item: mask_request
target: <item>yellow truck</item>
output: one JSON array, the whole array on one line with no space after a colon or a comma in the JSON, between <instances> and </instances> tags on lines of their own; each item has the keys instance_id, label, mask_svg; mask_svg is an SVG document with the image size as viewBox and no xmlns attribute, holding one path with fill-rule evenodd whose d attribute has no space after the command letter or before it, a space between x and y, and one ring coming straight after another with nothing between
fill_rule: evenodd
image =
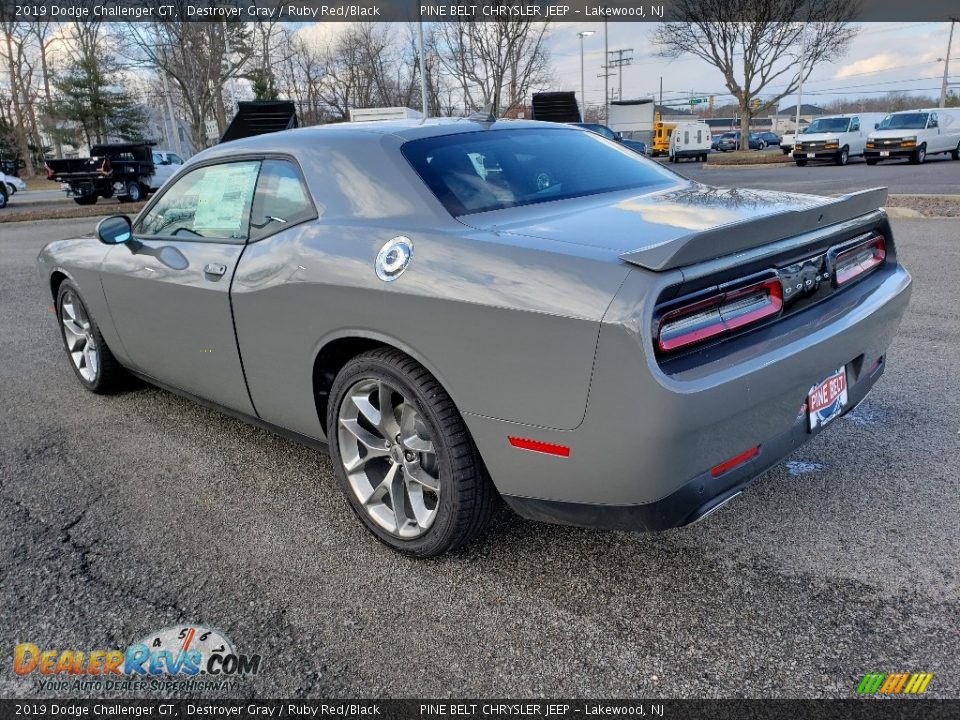
<instances>
[{"instance_id":1,"label":"yellow truck","mask_svg":"<svg viewBox=\"0 0 960 720\"><path fill-rule=\"evenodd\" d=\"M650 152L652 156L668 155L673 131L676 128L677 122L665 122L661 121L661 114L657 112L654 119L653 136Z\"/></svg>"}]
</instances>

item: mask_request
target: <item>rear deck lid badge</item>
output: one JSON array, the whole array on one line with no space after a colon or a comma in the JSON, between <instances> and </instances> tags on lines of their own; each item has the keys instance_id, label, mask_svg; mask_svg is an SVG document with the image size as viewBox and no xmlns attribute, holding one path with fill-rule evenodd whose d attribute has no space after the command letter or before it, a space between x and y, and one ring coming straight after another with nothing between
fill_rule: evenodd
<instances>
[{"instance_id":1,"label":"rear deck lid badge","mask_svg":"<svg viewBox=\"0 0 960 720\"><path fill-rule=\"evenodd\" d=\"M402 236L398 236L385 243L380 250L376 259L375 267L378 277L385 282L391 282L400 277L407 267L412 258L413 246L411 239Z\"/></svg>"}]
</instances>

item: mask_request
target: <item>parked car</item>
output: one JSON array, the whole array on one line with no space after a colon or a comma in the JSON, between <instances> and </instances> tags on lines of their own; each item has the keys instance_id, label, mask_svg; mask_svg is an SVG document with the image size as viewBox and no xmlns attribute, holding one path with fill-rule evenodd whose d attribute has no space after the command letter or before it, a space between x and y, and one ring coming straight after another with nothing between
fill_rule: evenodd
<instances>
[{"instance_id":1,"label":"parked car","mask_svg":"<svg viewBox=\"0 0 960 720\"><path fill-rule=\"evenodd\" d=\"M17 192L26 189L26 183L20 178L16 176L7 174L0 172L0 182L5 186L8 196L12 196Z\"/></svg>"},{"instance_id":2,"label":"parked car","mask_svg":"<svg viewBox=\"0 0 960 720\"><path fill-rule=\"evenodd\" d=\"M882 118L883 113L855 113L821 117L814 120L807 129L801 140L795 144L793 155L798 166L805 166L809 160L827 160L839 165L846 165L850 157L863 156L867 135L875 129Z\"/></svg>"},{"instance_id":3,"label":"parked car","mask_svg":"<svg viewBox=\"0 0 960 720\"><path fill-rule=\"evenodd\" d=\"M591 131L609 140L613 140L638 153L644 155L647 153L647 146L645 142L624 138L622 133L614 131L602 124L590 123L571 123L571 124Z\"/></svg>"},{"instance_id":4,"label":"parked car","mask_svg":"<svg viewBox=\"0 0 960 720\"><path fill-rule=\"evenodd\" d=\"M756 133L752 133L758 140L758 149L765 149L768 147L779 147L781 143L781 137L772 131L761 131Z\"/></svg>"},{"instance_id":5,"label":"parked car","mask_svg":"<svg viewBox=\"0 0 960 720\"><path fill-rule=\"evenodd\" d=\"M672 133L669 154L670 161L676 163L685 158L691 158L705 162L711 147L711 135L709 126L702 122L682 122L677 124Z\"/></svg>"},{"instance_id":6,"label":"parked car","mask_svg":"<svg viewBox=\"0 0 960 720\"><path fill-rule=\"evenodd\" d=\"M122 201L136 202L142 200L152 191L156 190L182 166L183 160L179 155L171 151L154 149L151 143L115 143L91 146L89 158L63 159L48 159L46 163L48 180L60 182L65 193L81 206L95 204L100 197L107 198L116 196Z\"/></svg>"},{"instance_id":7,"label":"parked car","mask_svg":"<svg viewBox=\"0 0 960 720\"><path fill-rule=\"evenodd\" d=\"M867 139L864 154L868 165L875 165L883 159L906 158L913 164L923 163L928 155L949 153L954 160L960 160L960 108L934 108L893 113L886 116L879 124L877 130L870 133Z\"/></svg>"},{"instance_id":8,"label":"parked car","mask_svg":"<svg viewBox=\"0 0 960 720\"><path fill-rule=\"evenodd\" d=\"M717 149L724 152L741 149L741 133L738 131L725 133L721 136L717 144ZM761 137L759 133L750 133L748 137L748 145L749 149L761 150L766 147L766 143Z\"/></svg>"},{"instance_id":9,"label":"parked car","mask_svg":"<svg viewBox=\"0 0 960 720\"><path fill-rule=\"evenodd\" d=\"M863 399L886 369L886 351L910 296L911 277L899 263L882 188L833 198L697 184L598 135L559 124L522 121L427 120L335 125L280 132L218 145L195 156L132 220L121 214L101 220L94 235L51 242L37 257L43 288L51 294L69 365L83 387L97 394L114 390L129 373L328 451L350 508L376 537L397 550L423 558L460 547L485 527L495 494L526 518L587 526L647 530L678 526L703 518ZM853 442L846 455L853 465L864 450Z\"/></svg>"},{"instance_id":10,"label":"parked car","mask_svg":"<svg viewBox=\"0 0 960 720\"><path fill-rule=\"evenodd\" d=\"M783 154L790 154L794 149L797 136L805 134L809 128L805 127L799 130L799 133L786 133L781 137L780 146Z\"/></svg>"}]
</instances>

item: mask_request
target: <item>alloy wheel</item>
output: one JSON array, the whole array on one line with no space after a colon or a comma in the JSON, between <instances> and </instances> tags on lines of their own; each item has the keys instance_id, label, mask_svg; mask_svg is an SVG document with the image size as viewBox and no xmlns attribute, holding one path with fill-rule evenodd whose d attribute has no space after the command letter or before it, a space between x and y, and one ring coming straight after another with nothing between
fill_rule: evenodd
<instances>
[{"instance_id":1,"label":"alloy wheel","mask_svg":"<svg viewBox=\"0 0 960 720\"><path fill-rule=\"evenodd\" d=\"M81 301L72 291L67 291L62 298L60 308L60 320L68 352L80 376L88 383L92 383L96 381L100 366L100 359L93 328L88 315Z\"/></svg>"},{"instance_id":2,"label":"alloy wheel","mask_svg":"<svg viewBox=\"0 0 960 720\"><path fill-rule=\"evenodd\" d=\"M342 465L352 492L368 517L389 534L405 539L413 539L423 536L433 524L438 512L441 488L439 462L433 439L433 432L426 419L399 390L379 378L364 378L353 384L345 394L338 413L338 444Z\"/></svg>"}]
</instances>

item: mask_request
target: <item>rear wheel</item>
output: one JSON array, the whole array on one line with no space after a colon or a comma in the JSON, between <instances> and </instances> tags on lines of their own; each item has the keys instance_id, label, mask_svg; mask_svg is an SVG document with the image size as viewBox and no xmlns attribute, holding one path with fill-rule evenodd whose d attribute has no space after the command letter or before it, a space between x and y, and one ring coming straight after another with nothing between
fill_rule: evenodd
<instances>
[{"instance_id":1,"label":"rear wheel","mask_svg":"<svg viewBox=\"0 0 960 720\"><path fill-rule=\"evenodd\" d=\"M75 204L86 206L95 204L97 202L98 196L94 194L95 195L86 195L82 196L74 197Z\"/></svg>"},{"instance_id":2,"label":"rear wheel","mask_svg":"<svg viewBox=\"0 0 960 720\"><path fill-rule=\"evenodd\" d=\"M60 286L57 295L57 315L65 347L73 370L83 386L92 392L99 394L111 392L120 386L125 375L124 370L115 359L103 338L96 323L90 315L75 285L65 280Z\"/></svg>"},{"instance_id":3,"label":"rear wheel","mask_svg":"<svg viewBox=\"0 0 960 720\"><path fill-rule=\"evenodd\" d=\"M843 166L847 165L849 158L849 148L845 146L841 150L835 159L836 165Z\"/></svg>"},{"instance_id":4,"label":"rear wheel","mask_svg":"<svg viewBox=\"0 0 960 720\"><path fill-rule=\"evenodd\" d=\"M120 198L121 201L132 202L138 202L142 200L145 194L142 186L139 182L131 181L126 184L124 196Z\"/></svg>"},{"instance_id":5,"label":"rear wheel","mask_svg":"<svg viewBox=\"0 0 960 720\"><path fill-rule=\"evenodd\" d=\"M418 557L430 557L457 550L481 532L489 521L494 491L477 450L455 405L434 377L418 363L394 349L379 349L361 355L348 362L338 375L331 389L327 421L329 447L341 487L356 515L378 539L397 551Z\"/></svg>"},{"instance_id":6,"label":"rear wheel","mask_svg":"<svg viewBox=\"0 0 960 720\"><path fill-rule=\"evenodd\" d=\"M7 193L0 187L0 209L5 208L7 204L8 198Z\"/></svg>"},{"instance_id":7,"label":"rear wheel","mask_svg":"<svg viewBox=\"0 0 960 720\"><path fill-rule=\"evenodd\" d=\"M960 142L958 142L958 146L952 151L951 152L951 156L952 160L960 160Z\"/></svg>"}]
</instances>

